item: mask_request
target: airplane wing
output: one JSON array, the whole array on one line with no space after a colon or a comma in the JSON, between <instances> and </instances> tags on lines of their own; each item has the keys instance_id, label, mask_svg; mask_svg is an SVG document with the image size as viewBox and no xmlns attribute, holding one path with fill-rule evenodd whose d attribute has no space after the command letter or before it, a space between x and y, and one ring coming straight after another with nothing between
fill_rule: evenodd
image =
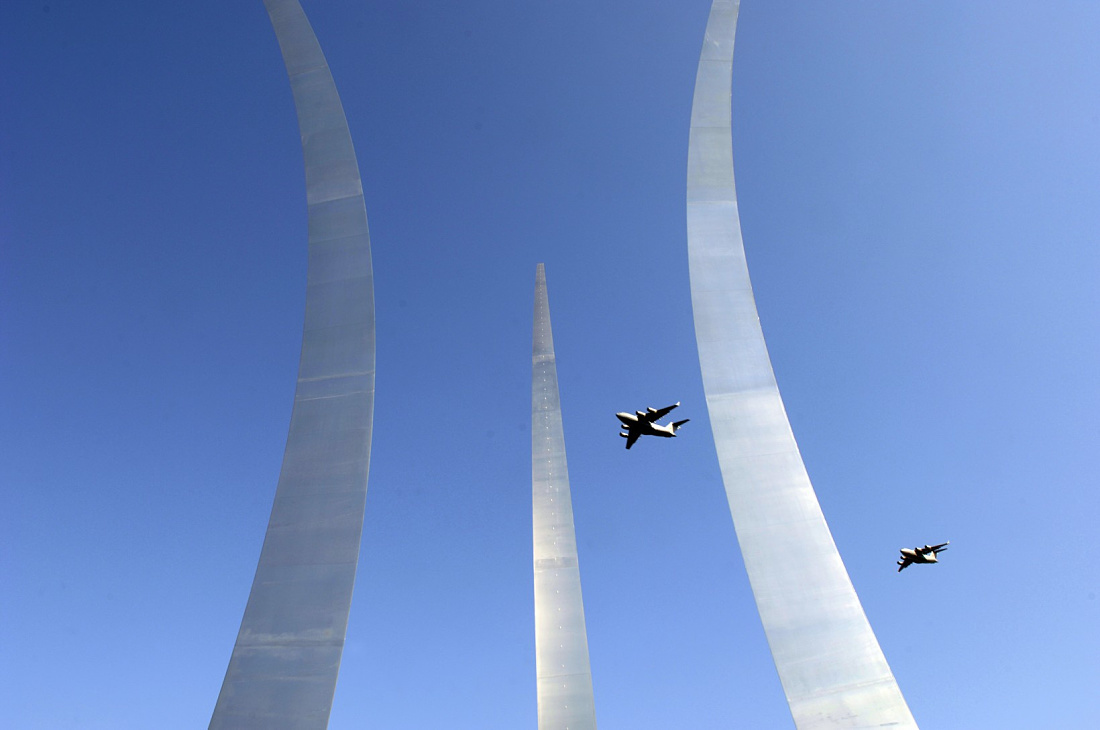
<instances>
[{"instance_id":1,"label":"airplane wing","mask_svg":"<svg viewBox=\"0 0 1100 730\"><path fill-rule=\"evenodd\" d=\"M627 438L626 445L626 449L630 449L640 436L640 430L635 429L629 431Z\"/></svg>"},{"instance_id":2,"label":"airplane wing","mask_svg":"<svg viewBox=\"0 0 1100 730\"><path fill-rule=\"evenodd\" d=\"M678 402L670 406L650 411L645 414L645 418L650 422L655 422L662 418L681 404Z\"/></svg>"},{"instance_id":3,"label":"airplane wing","mask_svg":"<svg viewBox=\"0 0 1100 730\"><path fill-rule=\"evenodd\" d=\"M935 553L946 551L948 544L949 546L949 541L944 543L929 547Z\"/></svg>"},{"instance_id":4,"label":"airplane wing","mask_svg":"<svg viewBox=\"0 0 1100 730\"><path fill-rule=\"evenodd\" d=\"M912 564L913 560L903 554L901 558L897 562L898 566L898 572L900 572L910 565Z\"/></svg>"}]
</instances>

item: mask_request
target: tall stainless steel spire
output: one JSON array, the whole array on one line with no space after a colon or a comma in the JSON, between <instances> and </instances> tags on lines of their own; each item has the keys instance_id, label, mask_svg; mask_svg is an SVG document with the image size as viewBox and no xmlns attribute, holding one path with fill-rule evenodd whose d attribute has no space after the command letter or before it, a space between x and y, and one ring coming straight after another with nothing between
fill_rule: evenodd
<instances>
[{"instance_id":1,"label":"tall stainless steel spire","mask_svg":"<svg viewBox=\"0 0 1100 730\"><path fill-rule=\"evenodd\" d=\"M821 511L788 422L762 334L745 259L734 183L730 118L733 45L739 4L738 0L713 1L697 75L690 130L687 199L689 260L695 329L706 398L727 497L753 592L788 703L799 730L834 728L917 728L866 618Z\"/></svg>"},{"instance_id":2,"label":"tall stainless steel spire","mask_svg":"<svg viewBox=\"0 0 1100 730\"><path fill-rule=\"evenodd\" d=\"M346 120L330 71L309 23L297 0L264 0L289 74L303 145L308 213L308 267L304 334L292 416L275 499L252 589L210 727L238 730L322 729L327 726L343 647L362 533L372 430L375 371L373 280L368 229L360 176Z\"/></svg>"},{"instance_id":3,"label":"tall stainless steel spire","mask_svg":"<svg viewBox=\"0 0 1100 730\"><path fill-rule=\"evenodd\" d=\"M596 730L595 711L569 482L567 468L559 393L544 267L541 263L537 265L534 313L532 371L532 451L533 551L536 638L538 730Z\"/></svg>"}]
</instances>

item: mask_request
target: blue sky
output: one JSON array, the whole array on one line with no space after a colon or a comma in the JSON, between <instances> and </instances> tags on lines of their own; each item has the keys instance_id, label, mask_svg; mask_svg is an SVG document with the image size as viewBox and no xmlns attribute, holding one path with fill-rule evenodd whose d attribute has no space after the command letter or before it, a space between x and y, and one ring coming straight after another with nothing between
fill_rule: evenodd
<instances>
[{"instance_id":1,"label":"blue sky","mask_svg":"<svg viewBox=\"0 0 1100 730\"><path fill-rule=\"evenodd\" d=\"M599 722L604 729L792 727L743 570L710 436L694 344L687 273L684 196L689 108L708 2L615 2L304 3L343 97L363 176L375 263L378 340L376 423L361 563L330 728L511 728L536 726L530 519L530 336L535 263L546 262ZM1097 567L1100 265L1100 6L1090 2L743 2L734 63L734 149L743 231L763 326L792 425L827 519L872 625L919 724L926 728L1086 727L1100 715L1100 571ZM0 725L23 728L199 728L208 722L240 622L274 492L294 391L305 284L304 180L292 101L277 45L261 3L15 2L0 3L0 596ZM625 453L613 412L679 402L690 423L675 441L645 442ZM894 572L898 547L952 540L941 565Z\"/></svg>"}]
</instances>

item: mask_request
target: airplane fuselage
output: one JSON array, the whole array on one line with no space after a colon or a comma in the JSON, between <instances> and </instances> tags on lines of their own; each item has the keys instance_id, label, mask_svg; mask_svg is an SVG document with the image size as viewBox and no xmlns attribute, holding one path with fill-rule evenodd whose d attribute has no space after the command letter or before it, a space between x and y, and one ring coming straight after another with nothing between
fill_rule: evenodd
<instances>
[{"instance_id":1,"label":"airplane fuselage","mask_svg":"<svg viewBox=\"0 0 1100 730\"><path fill-rule=\"evenodd\" d=\"M935 551L929 550L925 552L915 549L904 548L900 551L903 557L914 563L934 563L938 562Z\"/></svg>"},{"instance_id":2,"label":"airplane fuselage","mask_svg":"<svg viewBox=\"0 0 1100 730\"><path fill-rule=\"evenodd\" d=\"M672 424L664 425L654 423L645 419L643 412L637 412L633 414L622 412L615 415L628 430L637 430L640 435L650 435L668 438L675 437L676 435Z\"/></svg>"}]
</instances>

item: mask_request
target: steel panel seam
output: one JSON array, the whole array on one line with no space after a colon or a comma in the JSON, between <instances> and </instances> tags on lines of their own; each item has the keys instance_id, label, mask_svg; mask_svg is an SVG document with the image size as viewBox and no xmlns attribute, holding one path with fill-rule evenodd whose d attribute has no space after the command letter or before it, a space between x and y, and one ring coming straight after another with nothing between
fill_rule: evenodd
<instances>
[{"instance_id":1,"label":"steel panel seam","mask_svg":"<svg viewBox=\"0 0 1100 730\"><path fill-rule=\"evenodd\" d=\"M532 366L532 506L538 730L596 730L596 720L573 515L565 449L561 409L544 266L537 264L534 314Z\"/></svg>"},{"instance_id":2,"label":"steel panel seam","mask_svg":"<svg viewBox=\"0 0 1100 730\"><path fill-rule=\"evenodd\" d=\"M311 26L297 0L264 0L285 62L299 122L305 171L308 218L308 266L303 340L291 422L269 524L242 623L209 727L221 729L307 730L327 728L343 648L360 547L369 467L375 380L375 345L373 277L365 204L352 141L333 79Z\"/></svg>"},{"instance_id":3,"label":"steel panel seam","mask_svg":"<svg viewBox=\"0 0 1100 730\"><path fill-rule=\"evenodd\" d=\"M731 126L731 91L733 50L739 0L713 0L696 77L689 144L687 186L687 222L690 279L697 344L709 415L732 518L766 636L796 725L799 730L884 727L917 728L864 613L822 513L790 427L764 341L745 258L734 183Z\"/></svg>"}]
</instances>

